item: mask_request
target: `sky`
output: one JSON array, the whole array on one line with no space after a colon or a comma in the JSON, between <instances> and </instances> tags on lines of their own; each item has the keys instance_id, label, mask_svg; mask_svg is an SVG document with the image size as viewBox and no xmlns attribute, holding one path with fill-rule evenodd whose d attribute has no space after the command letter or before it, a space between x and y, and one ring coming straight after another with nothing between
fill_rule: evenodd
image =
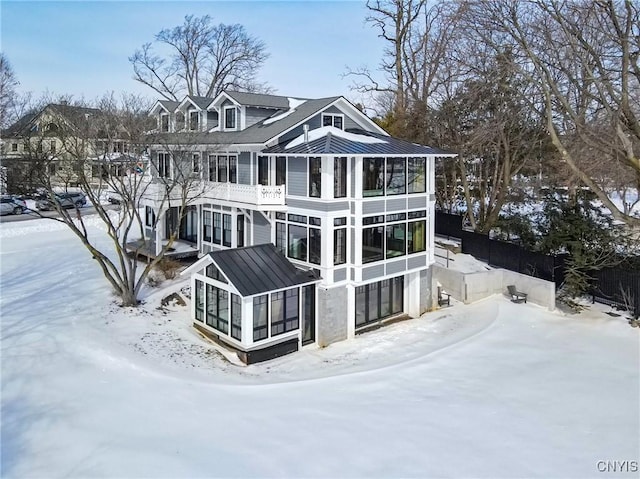
<instances>
[{"instance_id":1,"label":"sky","mask_svg":"<svg viewBox=\"0 0 640 479\"><path fill-rule=\"evenodd\" d=\"M185 15L210 15L215 22L243 25L247 32L265 42L270 57L264 65L258 79L269 84L277 94L302 97L320 97L343 95L352 100L360 97L350 89L353 79L342 78L348 67L355 68L365 65L374 70L380 62L384 45L373 26L365 22L367 12L364 1L236 1L230 2L214 1L202 2L180 1L44 1L0 1L1 32L1 50L8 58L20 83L18 92L32 92L37 96L45 92L55 94L71 94L76 98L94 99L107 92L132 92L158 98L153 90L133 80L133 70L128 58L146 42L150 42L161 29L175 27L183 22Z\"/></svg>"}]
</instances>

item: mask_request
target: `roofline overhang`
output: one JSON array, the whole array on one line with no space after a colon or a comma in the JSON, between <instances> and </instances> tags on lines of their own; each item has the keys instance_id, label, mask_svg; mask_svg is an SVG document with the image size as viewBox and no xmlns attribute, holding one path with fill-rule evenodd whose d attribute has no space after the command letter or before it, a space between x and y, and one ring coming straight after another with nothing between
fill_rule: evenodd
<instances>
[{"instance_id":1,"label":"roofline overhang","mask_svg":"<svg viewBox=\"0 0 640 479\"><path fill-rule=\"evenodd\" d=\"M199 106L188 96L186 96L178 105L174 111L175 112L176 112L182 108L184 103L188 101L193 106L200 111L207 111L207 109L203 109Z\"/></svg>"},{"instance_id":2,"label":"roofline overhang","mask_svg":"<svg viewBox=\"0 0 640 479\"><path fill-rule=\"evenodd\" d=\"M223 97L229 100L233 103L238 107L239 107L243 106L224 91L221 91L213 100L205 110L210 111L213 106L216 110L220 107L216 103Z\"/></svg>"}]
</instances>

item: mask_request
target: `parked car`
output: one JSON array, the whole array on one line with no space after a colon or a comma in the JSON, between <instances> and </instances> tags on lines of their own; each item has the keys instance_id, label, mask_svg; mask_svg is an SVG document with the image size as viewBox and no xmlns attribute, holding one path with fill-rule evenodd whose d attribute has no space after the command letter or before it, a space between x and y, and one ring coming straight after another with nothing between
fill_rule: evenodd
<instances>
[{"instance_id":1,"label":"parked car","mask_svg":"<svg viewBox=\"0 0 640 479\"><path fill-rule=\"evenodd\" d=\"M25 201L22 200L14 196L6 195L1 196L0 209L0 215L13 214L18 215L23 213L27 209Z\"/></svg>"},{"instance_id":2,"label":"parked car","mask_svg":"<svg viewBox=\"0 0 640 479\"><path fill-rule=\"evenodd\" d=\"M82 193L60 193L55 195L55 201L63 208L75 208L73 207L82 208L86 203L86 196ZM36 208L40 211L46 211L55 209L54 203L53 203L51 198L40 200L36 201Z\"/></svg>"}]
</instances>

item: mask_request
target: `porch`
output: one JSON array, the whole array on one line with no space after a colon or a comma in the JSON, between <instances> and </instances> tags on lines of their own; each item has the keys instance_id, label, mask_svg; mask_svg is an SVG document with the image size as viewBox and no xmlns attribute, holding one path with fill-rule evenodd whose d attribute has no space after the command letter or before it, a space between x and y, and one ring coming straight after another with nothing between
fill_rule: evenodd
<instances>
[{"instance_id":1,"label":"porch","mask_svg":"<svg viewBox=\"0 0 640 479\"><path fill-rule=\"evenodd\" d=\"M153 260L157 257L156 249L157 243L153 240L149 240L139 239L126 244L126 249L128 254ZM180 240L175 240L167 251L164 256L174 259L195 258L198 256L199 252L197 246L192 243ZM163 240L161 247L165 247L169 240Z\"/></svg>"}]
</instances>

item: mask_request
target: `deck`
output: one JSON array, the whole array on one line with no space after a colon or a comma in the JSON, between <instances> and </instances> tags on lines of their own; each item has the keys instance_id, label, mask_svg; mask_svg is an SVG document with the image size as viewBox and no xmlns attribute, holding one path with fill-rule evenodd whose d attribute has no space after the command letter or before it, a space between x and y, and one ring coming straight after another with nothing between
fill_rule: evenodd
<instances>
[{"instance_id":1,"label":"deck","mask_svg":"<svg viewBox=\"0 0 640 479\"><path fill-rule=\"evenodd\" d=\"M175 259L189 258L198 256L199 252L198 248L191 243L179 240L175 240L164 256ZM150 259L156 259L156 243L152 240L145 241L140 239L126 244L128 254L132 254Z\"/></svg>"}]
</instances>

